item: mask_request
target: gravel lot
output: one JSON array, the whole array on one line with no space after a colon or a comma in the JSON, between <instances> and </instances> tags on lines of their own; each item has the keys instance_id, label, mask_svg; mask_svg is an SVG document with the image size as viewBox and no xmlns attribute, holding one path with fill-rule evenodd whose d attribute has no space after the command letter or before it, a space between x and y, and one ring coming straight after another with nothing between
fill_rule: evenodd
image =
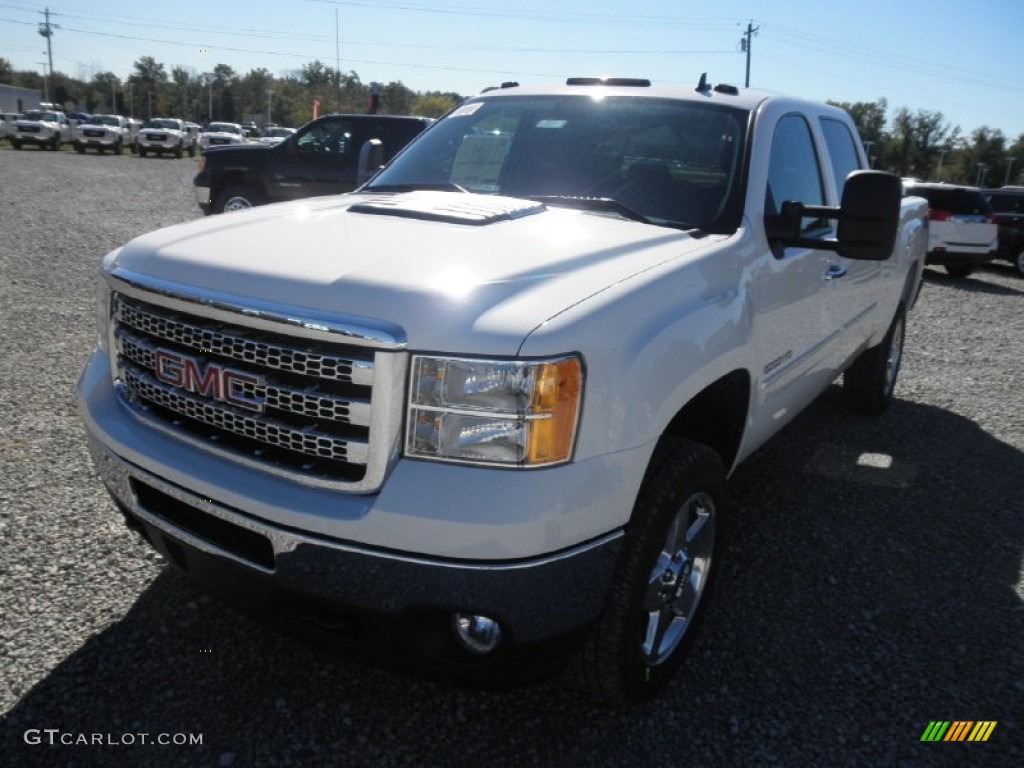
<instances>
[{"instance_id":1,"label":"gravel lot","mask_svg":"<svg viewBox=\"0 0 1024 768\"><path fill-rule=\"evenodd\" d=\"M844 410L836 387L736 472L731 483L734 505L724 567L695 649L674 686L656 703L624 710L595 708L556 681L506 693L449 689L329 657L251 621L197 591L124 528L88 462L72 388L94 339L93 277L101 255L144 231L199 217L190 182L196 161L2 149L0 153L3 211L0 215L0 315L5 350L0 360L0 697L5 765L315 766L470 765L477 766L682 765L903 766L1024 765L1024 281L1001 263L960 282L931 271L910 327L898 400L882 419L863 419ZM202 734L199 746L136 744L69 746L25 743L28 728L125 741L133 734ZM933 720L998 720L988 743L920 743L926 725ZM888 470L870 455L892 457Z\"/></svg>"}]
</instances>

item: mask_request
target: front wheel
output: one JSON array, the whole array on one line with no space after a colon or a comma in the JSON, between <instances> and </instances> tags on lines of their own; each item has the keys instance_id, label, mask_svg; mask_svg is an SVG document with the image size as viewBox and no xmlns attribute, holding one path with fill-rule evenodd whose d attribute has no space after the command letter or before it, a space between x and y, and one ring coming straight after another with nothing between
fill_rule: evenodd
<instances>
[{"instance_id":1,"label":"front wheel","mask_svg":"<svg viewBox=\"0 0 1024 768\"><path fill-rule=\"evenodd\" d=\"M183 155L183 145L179 144L174 151L174 157L180 159Z\"/></svg>"},{"instance_id":2,"label":"front wheel","mask_svg":"<svg viewBox=\"0 0 1024 768\"><path fill-rule=\"evenodd\" d=\"M194 158L196 154L196 148L195 144L191 144L189 148L188 153L190 157Z\"/></svg>"},{"instance_id":3,"label":"front wheel","mask_svg":"<svg viewBox=\"0 0 1024 768\"><path fill-rule=\"evenodd\" d=\"M1013 265L1018 275L1024 276L1024 250L1019 251L1013 261Z\"/></svg>"},{"instance_id":4,"label":"front wheel","mask_svg":"<svg viewBox=\"0 0 1024 768\"><path fill-rule=\"evenodd\" d=\"M22 148L22 142L18 140L12 139L10 140L12 145L15 150L21 150Z\"/></svg>"},{"instance_id":5,"label":"front wheel","mask_svg":"<svg viewBox=\"0 0 1024 768\"><path fill-rule=\"evenodd\" d=\"M905 309L901 303L882 343L864 351L844 373L843 388L849 406L860 413L879 414L885 410L892 399L901 363L905 337Z\"/></svg>"},{"instance_id":6,"label":"front wheel","mask_svg":"<svg viewBox=\"0 0 1024 768\"><path fill-rule=\"evenodd\" d=\"M118 155L123 155L124 147L123 142L119 141L114 144L113 152Z\"/></svg>"},{"instance_id":7,"label":"front wheel","mask_svg":"<svg viewBox=\"0 0 1024 768\"><path fill-rule=\"evenodd\" d=\"M623 538L623 548L603 612L572 669L577 682L598 700L612 702L639 701L650 698L666 684L681 663L694 636L699 613L707 595L726 502L725 471L718 454L703 444L677 438L664 438L655 451Z\"/></svg>"},{"instance_id":8,"label":"front wheel","mask_svg":"<svg viewBox=\"0 0 1024 768\"><path fill-rule=\"evenodd\" d=\"M148 151L147 149L143 147L139 147L138 149L138 153L140 157L145 158L147 155Z\"/></svg>"},{"instance_id":9,"label":"front wheel","mask_svg":"<svg viewBox=\"0 0 1024 768\"><path fill-rule=\"evenodd\" d=\"M262 203L262 197L250 188L242 186L233 186L217 195L214 205L214 212L222 213L249 209Z\"/></svg>"}]
</instances>

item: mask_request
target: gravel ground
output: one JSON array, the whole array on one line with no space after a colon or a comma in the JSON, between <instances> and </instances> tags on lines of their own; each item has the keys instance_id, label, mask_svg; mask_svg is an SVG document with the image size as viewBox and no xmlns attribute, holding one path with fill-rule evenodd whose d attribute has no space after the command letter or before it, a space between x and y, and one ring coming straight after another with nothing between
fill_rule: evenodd
<instances>
[{"instance_id":1,"label":"gravel ground","mask_svg":"<svg viewBox=\"0 0 1024 768\"><path fill-rule=\"evenodd\" d=\"M3 212L0 216L0 313L5 353L0 360L0 694L3 761L7 765L243 766L542 765L1024 766L1024 365L1024 280L998 264L960 282L931 271L910 327L898 399L882 419L865 419L845 411L835 386L733 475L730 533L717 590L691 657L676 682L653 704L618 710L593 707L556 680L505 693L451 689L331 658L256 623L198 592L122 526L88 461L72 388L93 341L93 278L100 256L138 233L200 216L189 185L196 161L0 149ZM934 720L998 720L988 743L921 743L922 732ZM65 739L94 734L129 745L49 746L45 729L58 729ZM141 745L142 733L201 735L202 745ZM28 729L39 729L43 744L26 744Z\"/></svg>"}]
</instances>

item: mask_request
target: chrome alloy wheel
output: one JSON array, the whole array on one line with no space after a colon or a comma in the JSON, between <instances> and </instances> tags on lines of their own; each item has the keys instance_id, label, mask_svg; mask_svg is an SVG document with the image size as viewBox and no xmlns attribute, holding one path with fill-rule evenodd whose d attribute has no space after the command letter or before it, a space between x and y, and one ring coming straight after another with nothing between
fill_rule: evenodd
<instances>
[{"instance_id":1,"label":"chrome alloy wheel","mask_svg":"<svg viewBox=\"0 0 1024 768\"><path fill-rule=\"evenodd\" d=\"M253 206L250 200L243 196L231 196L225 203L224 208L224 212L236 211L241 210L245 210L253 207Z\"/></svg>"},{"instance_id":2,"label":"chrome alloy wheel","mask_svg":"<svg viewBox=\"0 0 1024 768\"><path fill-rule=\"evenodd\" d=\"M650 573L643 602L644 624L641 651L645 662L652 667L667 660L683 639L695 615L710 574L715 534L715 506L712 497L702 491L689 497L683 504L670 525L656 562Z\"/></svg>"}]
</instances>

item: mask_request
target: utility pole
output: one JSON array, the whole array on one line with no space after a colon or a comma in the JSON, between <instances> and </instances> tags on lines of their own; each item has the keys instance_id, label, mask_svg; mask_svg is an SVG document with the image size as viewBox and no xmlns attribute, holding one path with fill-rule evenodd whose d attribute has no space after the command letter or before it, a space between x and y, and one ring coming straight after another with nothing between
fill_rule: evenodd
<instances>
[{"instance_id":1,"label":"utility pole","mask_svg":"<svg viewBox=\"0 0 1024 768\"><path fill-rule=\"evenodd\" d=\"M43 102L48 103L50 101L48 89L48 84L47 65L45 61L43 62L39 62L43 70L44 88L44 93Z\"/></svg>"},{"instance_id":2,"label":"utility pole","mask_svg":"<svg viewBox=\"0 0 1024 768\"><path fill-rule=\"evenodd\" d=\"M740 42L741 51L746 52L746 70L745 87L750 88L750 82L751 50L752 37L758 32L759 27L753 27L752 20L749 21L745 32Z\"/></svg>"},{"instance_id":3,"label":"utility pole","mask_svg":"<svg viewBox=\"0 0 1024 768\"><path fill-rule=\"evenodd\" d=\"M1008 163L1006 173L1003 186L1009 186L1010 184L1011 170L1013 165L1017 158L1013 156L1007 156Z\"/></svg>"},{"instance_id":4,"label":"utility pole","mask_svg":"<svg viewBox=\"0 0 1024 768\"><path fill-rule=\"evenodd\" d=\"M267 116L266 123L272 123L272 98L274 94L274 91L268 88L266 92L267 98Z\"/></svg>"},{"instance_id":5,"label":"utility pole","mask_svg":"<svg viewBox=\"0 0 1024 768\"><path fill-rule=\"evenodd\" d=\"M51 39L53 34L53 29L60 29L59 25L50 23L51 13L47 7L41 14L44 15L45 21L39 24L38 33L47 39L47 49L49 66L49 70L51 77L53 72L52 49ZM46 101L49 101L49 97L47 94Z\"/></svg>"}]
</instances>

